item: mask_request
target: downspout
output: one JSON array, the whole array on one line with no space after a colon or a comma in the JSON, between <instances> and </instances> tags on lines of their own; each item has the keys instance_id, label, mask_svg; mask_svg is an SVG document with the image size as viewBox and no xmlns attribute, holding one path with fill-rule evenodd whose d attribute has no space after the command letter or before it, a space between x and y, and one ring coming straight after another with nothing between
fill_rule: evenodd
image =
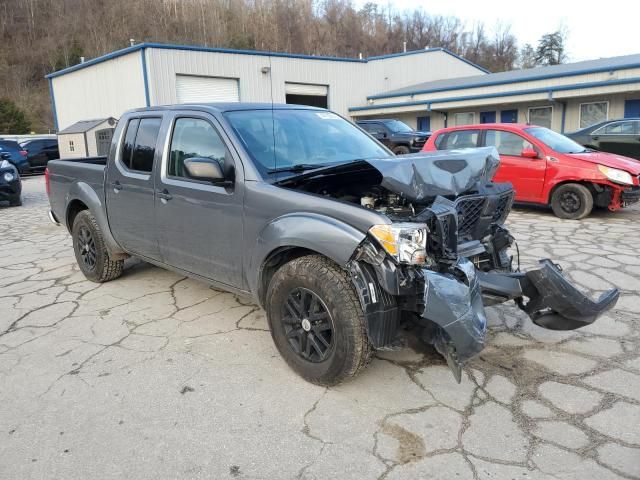
<instances>
[{"instance_id":1,"label":"downspout","mask_svg":"<svg viewBox=\"0 0 640 480\"><path fill-rule=\"evenodd\" d=\"M148 78L145 52L146 48L144 46L140 49L141 55L141 61L143 77L144 88L146 107L150 107L150 99L148 82Z\"/></svg>"},{"instance_id":2,"label":"downspout","mask_svg":"<svg viewBox=\"0 0 640 480\"><path fill-rule=\"evenodd\" d=\"M431 107L431 103L428 103L427 106L427 111L431 113L431 112L436 113L442 114L444 118L444 128L447 128L448 124L448 112L443 111L439 110L433 110Z\"/></svg>"},{"instance_id":3,"label":"downspout","mask_svg":"<svg viewBox=\"0 0 640 480\"><path fill-rule=\"evenodd\" d=\"M561 131L560 133L564 134L565 130L566 110L567 106L567 102L566 101L563 101L559 102L562 106L561 126Z\"/></svg>"}]
</instances>

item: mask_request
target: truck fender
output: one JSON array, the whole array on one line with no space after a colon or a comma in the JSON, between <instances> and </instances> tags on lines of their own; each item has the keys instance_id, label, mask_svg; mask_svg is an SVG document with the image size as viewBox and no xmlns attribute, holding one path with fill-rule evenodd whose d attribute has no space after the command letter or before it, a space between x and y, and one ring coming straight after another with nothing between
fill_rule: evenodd
<instances>
[{"instance_id":1,"label":"truck fender","mask_svg":"<svg viewBox=\"0 0 640 480\"><path fill-rule=\"evenodd\" d=\"M84 182L75 182L70 188L67 195L65 213L65 224L67 224L70 206L76 201L84 203L95 218L101 231L106 246L112 259L122 259L129 255L120 247L112 235L109 225L104 204L95 191L90 185ZM68 225L70 232L73 225Z\"/></svg>"},{"instance_id":2,"label":"truck fender","mask_svg":"<svg viewBox=\"0 0 640 480\"><path fill-rule=\"evenodd\" d=\"M258 295L265 262L273 252L286 247L303 248L319 253L329 258L342 267L346 267L358 245L365 239L365 234L353 227L328 216L312 213L290 213L275 219L264 228L257 237L253 252L251 263L248 272L256 272L248 278L250 290Z\"/></svg>"}]
</instances>

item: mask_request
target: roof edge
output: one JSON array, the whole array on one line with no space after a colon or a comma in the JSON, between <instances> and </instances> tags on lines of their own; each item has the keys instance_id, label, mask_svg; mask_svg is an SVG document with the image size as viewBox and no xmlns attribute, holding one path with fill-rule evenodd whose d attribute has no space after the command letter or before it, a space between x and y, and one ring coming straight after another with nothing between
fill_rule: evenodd
<instances>
[{"instance_id":1,"label":"roof edge","mask_svg":"<svg viewBox=\"0 0 640 480\"><path fill-rule=\"evenodd\" d=\"M525 78L509 80L498 80L490 82L472 83L450 87L442 87L430 89L422 89L414 90L398 93L385 93L367 96L367 100L390 98L449 91L511 84L543 80L553 78L567 77L621 70L640 68L640 63L636 62L614 66L608 66L588 68L578 70L571 72L562 73L542 74ZM476 77L483 77L483 75L479 75ZM504 73L498 72L494 74ZM462 60L466 59L460 57Z\"/></svg>"},{"instance_id":2,"label":"roof edge","mask_svg":"<svg viewBox=\"0 0 640 480\"><path fill-rule=\"evenodd\" d=\"M379 60L423 53L444 52L486 73L491 72L458 55L444 48L429 48L369 57L363 59L346 57L321 56L280 52L235 49L159 43L153 42L144 42L129 47L123 48L78 64L48 74L44 77L49 79L64 75L93 65L148 48L170 50L197 51L201 52L222 53L289 58L359 63L366 63Z\"/></svg>"}]
</instances>

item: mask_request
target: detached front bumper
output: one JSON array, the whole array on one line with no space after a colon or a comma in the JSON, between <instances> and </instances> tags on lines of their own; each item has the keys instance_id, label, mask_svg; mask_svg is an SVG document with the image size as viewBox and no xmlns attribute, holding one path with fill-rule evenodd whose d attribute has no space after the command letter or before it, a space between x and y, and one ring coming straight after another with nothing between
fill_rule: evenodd
<instances>
[{"instance_id":1,"label":"detached front bumper","mask_svg":"<svg viewBox=\"0 0 640 480\"><path fill-rule=\"evenodd\" d=\"M424 269L424 309L420 317L440 327L430 337L436 349L444 356L456 379L460 381L462 364L477 354L484 348L487 328L484 306L513 300L526 312L535 324L550 330L573 330L593 323L597 317L614 306L619 296L619 291L614 289L602 294L598 300L592 300L581 292L563 276L559 267L547 259L540 261L540 268L523 273L476 272L474 265L467 259L461 258L448 274L441 274Z\"/></svg>"}]
</instances>

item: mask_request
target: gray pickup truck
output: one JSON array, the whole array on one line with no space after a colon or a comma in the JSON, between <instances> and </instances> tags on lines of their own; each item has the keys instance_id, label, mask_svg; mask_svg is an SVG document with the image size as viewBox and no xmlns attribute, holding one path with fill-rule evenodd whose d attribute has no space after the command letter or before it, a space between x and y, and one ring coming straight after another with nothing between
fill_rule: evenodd
<instances>
[{"instance_id":1,"label":"gray pickup truck","mask_svg":"<svg viewBox=\"0 0 640 480\"><path fill-rule=\"evenodd\" d=\"M209 283L217 288L250 295L265 309L274 342L287 363L306 380L323 385L335 384L356 374L367 364L374 350L396 347L403 323L410 322L442 354L459 382L462 364L484 349L487 327L484 306L513 300L536 324L548 329L567 330L587 325L616 303L618 290L607 291L596 301L587 298L567 281L556 264L542 259L539 268L524 273L515 268L509 252L514 240L504 225L514 197L511 185L490 182L500 160L494 148L438 152L432 154L398 157L357 126L330 111L298 106L237 103L169 106L128 111L120 119L108 157L50 161L46 175L52 220L70 230L78 266L89 280L102 283L119 277L126 257L133 256Z\"/></svg>"}]
</instances>

